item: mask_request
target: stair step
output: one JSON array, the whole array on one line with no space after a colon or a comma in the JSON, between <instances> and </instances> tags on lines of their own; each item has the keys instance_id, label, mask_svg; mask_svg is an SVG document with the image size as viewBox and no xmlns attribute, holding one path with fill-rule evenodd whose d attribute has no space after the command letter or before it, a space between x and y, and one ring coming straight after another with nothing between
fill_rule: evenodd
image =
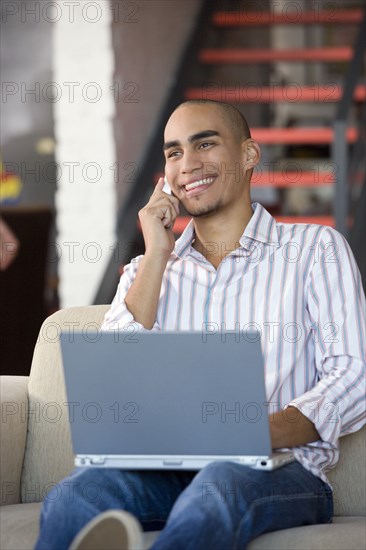
<instances>
[{"instance_id":1,"label":"stair step","mask_svg":"<svg viewBox=\"0 0 366 550\"><path fill-rule=\"evenodd\" d=\"M348 23L352 24L361 22L363 12L359 9L334 9L337 6L332 5L333 9L322 11L317 10L309 11L304 11L292 1L291 6L286 9L284 8L281 13L267 12L263 12L261 8L256 11L252 10L232 11L222 11L216 12L213 16L213 23L218 26L228 27L266 25L277 24L344 24Z\"/></svg>"},{"instance_id":2,"label":"stair step","mask_svg":"<svg viewBox=\"0 0 366 550\"><path fill-rule=\"evenodd\" d=\"M186 89L185 96L185 100L200 99L206 99L220 101L230 103L241 103L254 102L258 103L275 102L333 102L338 101L342 97L343 87L333 84L309 86L300 86L293 83L286 86L261 86L253 84L247 86L238 84L232 85L228 84L220 85L213 83L199 87ZM366 86L362 85L358 85L355 90L354 95L354 100L359 101L366 101Z\"/></svg>"},{"instance_id":3,"label":"stair step","mask_svg":"<svg viewBox=\"0 0 366 550\"><path fill-rule=\"evenodd\" d=\"M330 171L323 170L321 172L318 167L313 170L304 170L299 166L297 170L288 170L285 168L280 171L274 171L254 170L251 182L251 187L264 187L269 186L277 188L310 187L322 187L331 186L334 182L334 171L330 162ZM159 178L165 175L162 173L156 173L153 179L155 186ZM291 166L297 166L296 161L295 160L291 162Z\"/></svg>"},{"instance_id":4,"label":"stair step","mask_svg":"<svg viewBox=\"0 0 366 550\"><path fill-rule=\"evenodd\" d=\"M251 131L252 138L263 144L329 144L333 142L334 133L332 128L327 128L320 127L316 128L252 128ZM358 133L356 128L348 128L346 134L348 143L354 142L357 138Z\"/></svg>"},{"instance_id":5,"label":"stair step","mask_svg":"<svg viewBox=\"0 0 366 550\"><path fill-rule=\"evenodd\" d=\"M286 61L295 62L302 61L317 62L321 61L326 62L338 62L351 60L353 52L352 47L346 47L305 48L283 49L249 49L245 48L219 49L203 49L199 54L199 62L210 64L231 63L252 63L265 62Z\"/></svg>"},{"instance_id":6,"label":"stair step","mask_svg":"<svg viewBox=\"0 0 366 550\"><path fill-rule=\"evenodd\" d=\"M265 172L254 171L251 182L251 187L264 187L269 186L277 188L310 187L324 187L333 185L334 181L334 175L331 171L327 172L327 171L322 172L314 170L315 171L302 171L300 167L298 171L289 171L285 170L281 171Z\"/></svg>"},{"instance_id":7,"label":"stair step","mask_svg":"<svg viewBox=\"0 0 366 550\"><path fill-rule=\"evenodd\" d=\"M335 221L333 216L274 216L277 222L282 223L301 223L310 224L310 223L335 227ZM178 234L182 233L189 222L191 217L177 217L174 226L174 233Z\"/></svg>"}]
</instances>

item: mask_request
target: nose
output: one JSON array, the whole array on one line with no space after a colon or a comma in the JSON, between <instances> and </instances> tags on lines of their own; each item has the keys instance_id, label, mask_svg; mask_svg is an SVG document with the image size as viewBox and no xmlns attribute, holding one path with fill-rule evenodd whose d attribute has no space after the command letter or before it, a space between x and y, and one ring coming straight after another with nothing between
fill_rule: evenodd
<instances>
[{"instance_id":1,"label":"nose","mask_svg":"<svg viewBox=\"0 0 366 550\"><path fill-rule=\"evenodd\" d=\"M198 153L194 150L186 150L183 155L181 161L180 169L182 174L186 174L191 173L197 170L202 170L203 166L203 163Z\"/></svg>"}]
</instances>

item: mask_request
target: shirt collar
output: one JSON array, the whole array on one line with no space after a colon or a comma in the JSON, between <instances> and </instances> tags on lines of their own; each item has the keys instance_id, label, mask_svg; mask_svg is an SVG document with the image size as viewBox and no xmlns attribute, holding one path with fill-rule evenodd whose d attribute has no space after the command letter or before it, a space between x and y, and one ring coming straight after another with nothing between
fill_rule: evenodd
<instances>
[{"instance_id":1,"label":"shirt collar","mask_svg":"<svg viewBox=\"0 0 366 550\"><path fill-rule=\"evenodd\" d=\"M254 202L252 206L254 212L246 227L244 232L239 242L244 247L247 242L251 240L258 241L266 244L279 245L279 241L276 221L266 209L260 203Z\"/></svg>"},{"instance_id":2,"label":"shirt collar","mask_svg":"<svg viewBox=\"0 0 366 550\"><path fill-rule=\"evenodd\" d=\"M279 242L276 221L264 207L258 203L252 203L253 214L242 236L239 241L242 247L247 248L250 246L250 241L258 241L266 244L270 244L279 246ZM191 219L180 237L177 239L174 250L174 254L181 258L188 254L194 238L194 226L193 219Z\"/></svg>"},{"instance_id":3,"label":"shirt collar","mask_svg":"<svg viewBox=\"0 0 366 550\"><path fill-rule=\"evenodd\" d=\"M175 244L174 253L179 257L184 257L189 251L195 235L194 228L193 219L191 219L181 235L177 240Z\"/></svg>"}]
</instances>

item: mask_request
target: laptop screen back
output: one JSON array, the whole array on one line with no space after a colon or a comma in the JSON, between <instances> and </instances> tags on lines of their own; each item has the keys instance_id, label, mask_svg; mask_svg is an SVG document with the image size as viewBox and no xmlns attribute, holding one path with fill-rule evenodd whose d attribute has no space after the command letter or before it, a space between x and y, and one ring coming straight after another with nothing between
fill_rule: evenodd
<instances>
[{"instance_id":1,"label":"laptop screen back","mask_svg":"<svg viewBox=\"0 0 366 550\"><path fill-rule=\"evenodd\" d=\"M110 333L100 333L92 338L83 333L61 334L61 342L71 430L75 454L166 455L269 455L271 451L261 349L260 342L254 335L214 334L203 337L201 333L141 332L132 337Z\"/></svg>"}]
</instances>

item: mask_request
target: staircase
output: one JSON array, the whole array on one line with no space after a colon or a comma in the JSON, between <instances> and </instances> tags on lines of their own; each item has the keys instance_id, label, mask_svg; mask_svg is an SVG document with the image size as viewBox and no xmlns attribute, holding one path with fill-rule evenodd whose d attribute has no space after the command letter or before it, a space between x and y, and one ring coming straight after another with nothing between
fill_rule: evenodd
<instances>
[{"instance_id":1,"label":"staircase","mask_svg":"<svg viewBox=\"0 0 366 550\"><path fill-rule=\"evenodd\" d=\"M268 208L278 221L293 223L314 223L335 226L332 193L337 168L330 157L330 147L334 139L334 129L329 125L306 127L306 121L310 119L309 108L305 111L303 125L301 119L301 104L325 105L334 104L333 114L328 116L330 124L334 117L336 102L342 98L342 86L336 83L318 82L307 84L295 82L282 86L277 83L273 85L245 84L245 68L251 65L265 64L270 74L272 65L279 62L296 63L349 63L353 55L352 43L341 47L329 46L286 49L247 47L200 48L198 59L202 66L230 65L238 68L234 80L216 82L212 79L209 84L186 88L184 95L185 99L210 99L232 103L247 115L252 104L290 104L292 108L296 105L299 127L274 127L270 119L266 127L252 127L252 136L262 146L275 146L281 151L291 146L293 158L279 158L270 154L270 171L262 166L253 174L252 189L270 187L279 191L277 204L272 204ZM326 11L313 10L307 11L291 8L278 13L261 11L249 12L239 6L239 10L217 11L212 15L211 24L217 29L226 30L225 43L231 43L227 31L241 29L243 33L251 32L253 45L254 29L260 27L269 29L278 25L295 26L331 26L336 28L350 26L350 38L354 40L354 28L362 22L363 9L342 9ZM285 213L282 203L286 194L297 190L302 189L310 195L313 188L323 191L327 189L326 201L312 211ZM306 146L325 146L329 155L320 159L301 158L301 151ZM359 84L353 94L354 102L366 102L366 84ZM357 127L349 127L346 133L348 144L354 144L358 137ZM174 230L179 235L188 222L188 218L177 219ZM297 145L299 152L293 151ZM325 168L319 170L319 164Z\"/></svg>"},{"instance_id":2,"label":"staircase","mask_svg":"<svg viewBox=\"0 0 366 550\"><path fill-rule=\"evenodd\" d=\"M145 168L139 181L139 196L130 200L120 218L120 244L125 253L125 262L144 251L144 244L140 228L137 222L137 211L146 203L159 176L163 174L163 159L160 151L164 125L173 108L186 99L212 99L231 103L244 113L252 130L252 137L259 142L264 158L262 164L254 171L252 181L252 198L261 202L278 221L292 223L314 223L336 227L335 212L337 205L336 186L346 184L339 181L338 158L334 156L335 133L333 126L337 107L343 96L344 75L354 56L354 44L364 16L364 3L360 0L350 3L341 0L323 4L328 10L320 10L318 1L313 9L294 9L295 3L280 1L273 4L289 4L288 9L277 12L258 8L256 12L248 11L247 2L218 2L220 8L225 5L227 10L215 9L212 2L206 2L202 15L177 75L177 80L156 135L156 140L147 156ZM344 132L346 152L359 148L362 130L360 111L364 113L366 94L365 82L359 81L351 92L354 104L351 120ZM280 27L282 31L289 28L303 32L307 42L315 35L317 44L305 44L309 47L277 47L273 38ZM96 303L106 303L114 293L112 270L116 273L115 261L111 263L96 299ZM183 213L174 224L174 232L178 237L190 219ZM356 197L364 182L364 172L358 170L355 176ZM303 67L304 78L297 82L291 75ZM346 234L353 221L349 219L341 231ZM290 81L280 74L284 66L291 77ZM132 240L126 229L135 226L135 234ZM261 6L260 1L249 5ZM263 5L268 7L269 3L263 0ZM307 7L311 2L302 2Z\"/></svg>"}]
</instances>

